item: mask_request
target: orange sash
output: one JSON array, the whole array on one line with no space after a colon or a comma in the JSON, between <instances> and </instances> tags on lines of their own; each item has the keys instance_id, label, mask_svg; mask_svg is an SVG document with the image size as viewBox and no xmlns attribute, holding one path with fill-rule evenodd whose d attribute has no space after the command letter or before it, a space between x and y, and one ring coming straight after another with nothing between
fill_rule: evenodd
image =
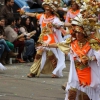
<instances>
[{"instance_id":1,"label":"orange sash","mask_svg":"<svg viewBox=\"0 0 100 100\"><path fill-rule=\"evenodd\" d=\"M71 45L74 52L80 57L81 57L87 54L91 47L90 46L88 41L82 48L79 47L78 42L77 40L76 40L72 42Z\"/></svg>"},{"instance_id":2,"label":"orange sash","mask_svg":"<svg viewBox=\"0 0 100 100\"><path fill-rule=\"evenodd\" d=\"M80 84L80 85L87 86L85 85L90 85L91 81L91 68L87 66L87 67L81 70L78 68L76 68L76 70ZM81 57L87 54L90 49L90 46L88 42L81 48L79 47L78 42L76 39L71 45L73 50L80 58L81 60Z\"/></svg>"}]
</instances>

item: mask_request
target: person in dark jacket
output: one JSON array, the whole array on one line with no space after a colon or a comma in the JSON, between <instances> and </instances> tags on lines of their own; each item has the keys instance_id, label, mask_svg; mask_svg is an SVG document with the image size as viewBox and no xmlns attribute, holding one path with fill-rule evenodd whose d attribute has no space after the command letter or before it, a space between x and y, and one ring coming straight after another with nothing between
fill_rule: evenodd
<instances>
[{"instance_id":1,"label":"person in dark jacket","mask_svg":"<svg viewBox=\"0 0 100 100\"><path fill-rule=\"evenodd\" d=\"M13 17L14 16L13 13L13 9L12 8L14 4L14 0L6 0L6 1L5 5L1 8L1 11L0 16L5 17L3 18L8 19L9 17Z\"/></svg>"}]
</instances>

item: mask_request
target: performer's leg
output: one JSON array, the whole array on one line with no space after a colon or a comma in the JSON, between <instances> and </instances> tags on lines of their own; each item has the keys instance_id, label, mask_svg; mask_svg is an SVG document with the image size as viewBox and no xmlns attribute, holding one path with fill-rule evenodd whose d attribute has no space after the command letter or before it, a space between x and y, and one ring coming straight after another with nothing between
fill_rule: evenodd
<instances>
[{"instance_id":1,"label":"performer's leg","mask_svg":"<svg viewBox=\"0 0 100 100\"><path fill-rule=\"evenodd\" d=\"M79 100L90 100L87 94L83 92L81 92L79 96Z\"/></svg>"},{"instance_id":2,"label":"performer's leg","mask_svg":"<svg viewBox=\"0 0 100 100\"><path fill-rule=\"evenodd\" d=\"M55 69L57 65L57 59L53 52L52 51L48 51L48 57L52 65L53 69ZM58 76L54 75L52 75L52 78L58 78Z\"/></svg>"},{"instance_id":3,"label":"performer's leg","mask_svg":"<svg viewBox=\"0 0 100 100\"><path fill-rule=\"evenodd\" d=\"M68 100L75 100L76 98L77 93L77 89L73 88L69 89L69 91Z\"/></svg>"},{"instance_id":4,"label":"performer's leg","mask_svg":"<svg viewBox=\"0 0 100 100\"><path fill-rule=\"evenodd\" d=\"M60 87L64 90L65 90L67 85L67 82L66 82Z\"/></svg>"},{"instance_id":5,"label":"performer's leg","mask_svg":"<svg viewBox=\"0 0 100 100\"><path fill-rule=\"evenodd\" d=\"M39 76L40 71L40 67L41 61L43 50L38 50L36 56L35 54L35 59L33 64L30 69L30 74L27 75L27 77L31 78L36 76L38 74Z\"/></svg>"},{"instance_id":6,"label":"performer's leg","mask_svg":"<svg viewBox=\"0 0 100 100\"><path fill-rule=\"evenodd\" d=\"M52 51L48 51L48 57L51 62L51 63L54 69L56 67L57 63L57 59Z\"/></svg>"},{"instance_id":7,"label":"performer's leg","mask_svg":"<svg viewBox=\"0 0 100 100\"><path fill-rule=\"evenodd\" d=\"M57 63L56 67L53 71L53 73L52 71L53 75L54 79L57 75L57 77L62 77L63 75L62 71L65 67L65 60L64 62L65 58L64 55L62 53L59 49L51 49L55 55L57 59Z\"/></svg>"}]
</instances>

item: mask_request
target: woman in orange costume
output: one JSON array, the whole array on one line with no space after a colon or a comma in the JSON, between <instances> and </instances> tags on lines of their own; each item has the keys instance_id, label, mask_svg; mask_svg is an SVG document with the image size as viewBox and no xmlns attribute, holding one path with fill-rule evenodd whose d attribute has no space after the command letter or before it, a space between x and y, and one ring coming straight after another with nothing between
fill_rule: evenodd
<instances>
[{"instance_id":1,"label":"woman in orange costume","mask_svg":"<svg viewBox=\"0 0 100 100\"><path fill-rule=\"evenodd\" d=\"M66 54L68 54L70 51L70 61L71 61L70 65L70 69L69 76L66 88L66 95L65 100L100 100L100 77L99 79L100 73L100 46L99 49L97 51L92 47L91 40L85 32L82 26L74 26L74 39L67 39L65 42L56 44L44 44L43 46L49 47L53 47L58 48L64 52Z\"/></svg>"},{"instance_id":2,"label":"woman in orange costume","mask_svg":"<svg viewBox=\"0 0 100 100\"><path fill-rule=\"evenodd\" d=\"M70 23L72 19L73 19L80 13L80 9L77 3L76 2L72 2L71 7L68 11L67 13L65 22L68 23L69 22Z\"/></svg>"},{"instance_id":3,"label":"woman in orange costume","mask_svg":"<svg viewBox=\"0 0 100 100\"><path fill-rule=\"evenodd\" d=\"M33 77L38 76L41 74L39 73L47 74L51 73L53 74L52 76L53 78L58 77L62 77L63 75L62 76L62 71L65 67L65 59L64 55L59 49L51 48L45 48L40 45L43 43L43 42L51 44L52 43L57 43L63 41L62 34L61 36L61 32L58 28L58 26L61 26L63 24L56 15L58 14L55 14L58 6L59 6L60 2L60 0L44 0L43 4L42 4L44 8L45 12L46 13L41 14L33 13L25 13L25 15L33 17L36 17L38 19L41 26L41 30L42 32L38 41L37 53L33 64L30 69L30 74L28 74L29 79L30 78Z\"/></svg>"},{"instance_id":4,"label":"woman in orange costume","mask_svg":"<svg viewBox=\"0 0 100 100\"><path fill-rule=\"evenodd\" d=\"M72 1L71 5L71 9L70 7L65 17L65 22L66 24L71 23L71 22L80 12L80 8L78 4L79 3L77 3L74 1ZM64 35L63 33L64 37L64 40L71 36L70 33L71 35L71 29L68 27L66 27L66 31Z\"/></svg>"}]
</instances>

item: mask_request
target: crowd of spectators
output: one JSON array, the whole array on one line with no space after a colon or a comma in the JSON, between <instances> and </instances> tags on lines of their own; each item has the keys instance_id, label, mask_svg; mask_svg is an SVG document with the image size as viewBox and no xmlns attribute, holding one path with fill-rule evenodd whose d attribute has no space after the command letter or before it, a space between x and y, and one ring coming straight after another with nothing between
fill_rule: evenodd
<instances>
[{"instance_id":1,"label":"crowd of spectators","mask_svg":"<svg viewBox=\"0 0 100 100\"><path fill-rule=\"evenodd\" d=\"M15 16L14 15L12 8L14 4L14 0L6 0L6 2L4 6L2 8L0 12L0 61L3 65L8 64L9 64L9 59L13 57L14 57L16 62L24 63L25 62L33 62L34 60L34 59L36 52L35 47L35 43L36 43L41 32L40 26L38 20L34 19L35 18L26 17L22 17L18 14L19 15Z\"/></svg>"}]
</instances>

